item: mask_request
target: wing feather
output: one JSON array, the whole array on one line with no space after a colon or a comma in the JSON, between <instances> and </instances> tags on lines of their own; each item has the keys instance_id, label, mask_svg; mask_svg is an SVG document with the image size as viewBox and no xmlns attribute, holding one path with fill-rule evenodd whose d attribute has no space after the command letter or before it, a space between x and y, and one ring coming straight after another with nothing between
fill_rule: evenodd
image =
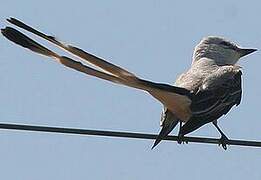
<instances>
[{"instance_id":1,"label":"wing feather","mask_svg":"<svg viewBox=\"0 0 261 180\"><path fill-rule=\"evenodd\" d=\"M212 83L211 87L209 87L203 90L199 90L192 98L191 109L192 114L191 118L187 121L183 127L181 128L180 135L184 135L193 131L205 124L213 121L219 118L223 115L228 113L231 108L235 105L239 105L241 101L242 93L241 77L242 73L239 69L238 71L233 71L216 78ZM205 85L203 83L202 87Z\"/></svg>"}]
</instances>

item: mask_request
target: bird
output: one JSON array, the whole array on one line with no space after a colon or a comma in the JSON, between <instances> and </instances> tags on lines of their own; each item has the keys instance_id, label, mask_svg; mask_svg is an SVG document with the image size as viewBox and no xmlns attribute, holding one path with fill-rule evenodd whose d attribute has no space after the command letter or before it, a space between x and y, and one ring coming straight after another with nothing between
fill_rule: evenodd
<instances>
[{"instance_id":1,"label":"bird","mask_svg":"<svg viewBox=\"0 0 261 180\"><path fill-rule=\"evenodd\" d=\"M191 67L185 72L178 77L174 85L163 83L159 83L143 79L121 67L116 65L74 46L63 43L52 36L43 33L15 18L8 18L8 22L41 37L42 38L69 52L74 55L81 58L81 60L94 66L94 68L66 56L61 56L53 51L45 47L19 31L12 27L7 26L0 31L7 39L23 47L42 55L53 58L57 62L67 67L91 76L108 81L145 91L162 103L163 107L160 122L161 129L152 147L153 150L179 123L180 125L178 136L178 143L182 143L185 135L194 131L211 122L221 135L219 144L226 150L228 139L218 125L217 120L222 116L228 113L232 107L240 105L242 94L242 73L241 68L237 63L239 59L258 50L251 48L243 48L228 40L222 37L216 36L208 36L202 39L195 48L193 54Z\"/></svg>"},{"instance_id":2,"label":"bird","mask_svg":"<svg viewBox=\"0 0 261 180\"><path fill-rule=\"evenodd\" d=\"M176 86L185 88L190 91L193 95L191 99L192 101L190 106L191 116L187 121L183 121L176 116L173 112L166 107L163 108L160 124L162 128L152 148L154 148L162 139L166 137L179 122L184 124L184 126L180 126L179 137L182 137L187 134L210 122L215 126L221 135L220 143L224 149L227 149L226 143L228 139L217 124L217 120L223 115L227 114L234 105L238 106L240 104L242 95L242 82L241 77L242 73L241 68L237 63L240 58L252 53L258 49L241 48L234 43L221 37L210 36L202 39L198 45L194 49L192 64L189 70L178 77L175 84Z\"/></svg>"}]
</instances>

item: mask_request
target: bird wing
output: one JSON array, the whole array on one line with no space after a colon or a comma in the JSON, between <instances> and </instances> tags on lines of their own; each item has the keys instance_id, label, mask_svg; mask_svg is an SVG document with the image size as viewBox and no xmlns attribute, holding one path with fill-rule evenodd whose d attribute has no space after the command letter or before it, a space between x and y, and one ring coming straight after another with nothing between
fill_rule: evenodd
<instances>
[{"instance_id":1,"label":"bird wing","mask_svg":"<svg viewBox=\"0 0 261 180\"><path fill-rule=\"evenodd\" d=\"M11 18L7 20L13 24L34 34L37 35L50 42L80 58L86 62L92 64L96 67L101 69L102 71L95 69L85 65L80 62L73 59L65 56L61 56L41 45L35 41L13 28L7 27L1 30L2 34L8 39L13 42L40 54L54 58L57 62L62 64L65 66L89 75L102 79L127 86L143 90L149 93L167 107L181 119L189 119L190 115L190 111L189 107L191 103L190 96L191 95L190 91L184 88L173 86L166 84L157 83L145 80L138 77L132 73L118 66L104 60L89 53L88 53L81 49L73 46L62 43L52 36L47 35L37 30L14 18Z\"/></svg>"},{"instance_id":2,"label":"bird wing","mask_svg":"<svg viewBox=\"0 0 261 180\"><path fill-rule=\"evenodd\" d=\"M192 116L183 126L180 131L180 135L184 135L193 131L205 124L213 121L217 119L223 115L228 113L231 108L235 105L239 105L241 100L242 94L242 87L241 78L242 72L237 68L239 67L232 66L225 68L221 69L218 73L214 73L205 80L199 90L192 98L191 108Z\"/></svg>"}]
</instances>

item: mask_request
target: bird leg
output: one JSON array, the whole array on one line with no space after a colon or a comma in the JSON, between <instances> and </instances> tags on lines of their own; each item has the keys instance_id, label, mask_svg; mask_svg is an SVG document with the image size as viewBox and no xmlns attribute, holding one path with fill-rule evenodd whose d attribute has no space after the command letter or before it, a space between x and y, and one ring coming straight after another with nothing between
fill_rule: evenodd
<instances>
[{"instance_id":1,"label":"bird leg","mask_svg":"<svg viewBox=\"0 0 261 180\"><path fill-rule=\"evenodd\" d=\"M222 146L225 151L227 148L227 144L229 140L227 137L222 131L217 124L217 120L213 121L213 123L214 125L221 135L221 137L219 141L219 145L223 145Z\"/></svg>"},{"instance_id":2,"label":"bird leg","mask_svg":"<svg viewBox=\"0 0 261 180\"><path fill-rule=\"evenodd\" d=\"M182 121L180 121L179 123L180 127L179 125L179 131L181 129L182 125Z\"/></svg>"},{"instance_id":3,"label":"bird leg","mask_svg":"<svg viewBox=\"0 0 261 180\"><path fill-rule=\"evenodd\" d=\"M184 143L189 144L187 143L189 142L184 140L184 135L181 134L180 131L182 127L182 121L180 121L179 131L178 140L177 139L178 144L182 144L180 143L186 144Z\"/></svg>"}]
</instances>

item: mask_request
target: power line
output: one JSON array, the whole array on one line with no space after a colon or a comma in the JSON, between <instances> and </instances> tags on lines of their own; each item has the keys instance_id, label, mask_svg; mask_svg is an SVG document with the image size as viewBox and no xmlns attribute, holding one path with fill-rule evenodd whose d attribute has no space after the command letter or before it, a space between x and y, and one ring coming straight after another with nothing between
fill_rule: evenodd
<instances>
[{"instance_id":1,"label":"power line","mask_svg":"<svg viewBox=\"0 0 261 180\"><path fill-rule=\"evenodd\" d=\"M15 130L43 132L56 133L68 134L89 135L99 136L116 137L126 138L147 139L156 139L157 135L153 134L138 133L128 132L110 131L98 130L82 129L72 128L52 127L46 126L26 125L20 124L16 124L0 123L0 129ZM182 139L186 142L202 143L215 144L219 144L219 139L214 138L198 137L189 137L187 136ZM229 145L245 146L252 147L261 147L261 142L259 141L236 140L234 140L230 139L227 143ZM179 140L177 136L168 136L163 140L175 141Z\"/></svg>"}]
</instances>

